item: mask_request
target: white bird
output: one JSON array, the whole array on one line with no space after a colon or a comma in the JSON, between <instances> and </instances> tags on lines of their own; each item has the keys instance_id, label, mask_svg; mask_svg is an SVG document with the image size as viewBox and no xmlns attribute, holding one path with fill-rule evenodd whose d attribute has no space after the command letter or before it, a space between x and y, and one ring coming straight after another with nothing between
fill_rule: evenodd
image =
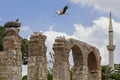
<instances>
[{"instance_id":1,"label":"white bird","mask_svg":"<svg viewBox=\"0 0 120 80\"><path fill-rule=\"evenodd\" d=\"M56 11L57 15L61 15L65 14L68 8L68 5L64 6L60 11Z\"/></svg>"}]
</instances>

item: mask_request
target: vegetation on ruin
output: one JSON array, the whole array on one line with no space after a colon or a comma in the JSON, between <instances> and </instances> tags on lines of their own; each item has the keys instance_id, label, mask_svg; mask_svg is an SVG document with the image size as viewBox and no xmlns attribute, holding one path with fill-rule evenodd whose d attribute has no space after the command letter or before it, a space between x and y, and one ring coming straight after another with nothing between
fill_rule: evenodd
<instances>
[{"instance_id":1,"label":"vegetation on ruin","mask_svg":"<svg viewBox=\"0 0 120 80\"><path fill-rule=\"evenodd\" d=\"M5 36L5 31L4 27L0 26L0 51L3 51L3 39Z\"/></svg>"},{"instance_id":2,"label":"vegetation on ruin","mask_svg":"<svg viewBox=\"0 0 120 80\"><path fill-rule=\"evenodd\" d=\"M21 49L22 53L22 57L23 63L25 66L27 63L27 59L28 49L28 45L27 44L28 40L26 39L22 39ZM5 32L5 28L2 26L0 26L0 51L3 51L3 38L5 37L6 33Z\"/></svg>"},{"instance_id":3,"label":"vegetation on ruin","mask_svg":"<svg viewBox=\"0 0 120 80\"><path fill-rule=\"evenodd\" d=\"M22 39L21 49L22 53L22 57L23 63L25 66L27 63L28 51L28 43L27 45L28 41L27 39Z\"/></svg>"},{"instance_id":4,"label":"vegetation on ruin","mask_svg":"<svg viewBox=\"0 0 120 80\"><path fill-rule=\"evenodd\" d=\"M27 80L27 75L24 75L22 79L23 80Z\"/></svg>"}]
</instances>

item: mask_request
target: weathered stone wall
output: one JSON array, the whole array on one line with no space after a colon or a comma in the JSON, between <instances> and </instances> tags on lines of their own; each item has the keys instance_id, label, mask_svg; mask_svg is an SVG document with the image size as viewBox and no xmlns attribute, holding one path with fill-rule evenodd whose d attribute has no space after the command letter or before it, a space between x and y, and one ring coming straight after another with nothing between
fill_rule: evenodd
<instances>
[{"instance_id":1,"label":"weathered stone wall","mask_svg":"<svg viewBox=\"0 0 120 80\"><path fill-rule=\"evenodd\" d=\"M72 71L72 80L101 80L101 75L100 60L101 62L99 51L98 49L84 42L73 39L66 40L64 37L58 37L55 41L54 46L53 44L53 49L55 53L55 62L53 66L53 80L70 80L70 65L68 60L69 56L70 50L72 50L72 52L74 64ZM5 24L6 31L6 35L4 38L3 43L3 47L4 51L2 52L0 52L0 80L22 80L22 62L21 43L21 37L19 36L20 26L21 24L17 22L9 22ZM36 32L32 35L31 35L30 39L28 42L28 73L27 80L47 80L47 68L46 49L47 49L45 44L46 36L41 33Z\"/></svg>"},{"instance_id":2,"label":"weathered stone wall","mask_svg":"<svg viewBox=\"0 0 120 80\"><path fill-rule=\"evenodd\" d=\"M18 63L21 61L18 61L17 56L17 54L15 50L10 50L8 51L0 52L0 80L22 80L22 70L21 65L23 64Z\"/></svg>"},{"instance_id":3,"label":"weathered stone wall","mask_svg":"<svg viewBox=\"0 0 120 80\"><path fill-rule=\"evenodd\" d=\"M41 33L37 33L37 32L33 34L33 36L32 34L28 43L29 54L28 55L28 78L27 76L28 79L26 80L47 80L47 65L46 52L46 48L45 44L46 36Z\"/></svg>"},{"instance_id":4,"label":"weathered stone wall","mask_svg":"<svg viewBox=\"0 0 120 80\"><path fill-rule=\"evenodd\" d=\"M14 24L13 26L9 27L11 28L7 27L6 30L6 36L4 38L3 43L3 47L4 51L2 52L0 52L0 80L22 80L22 60L21 45L21 37L19 35L19 28L20 26L16 28L15 26L14 28ZM15 24L17 24L16 22Z\"/></svg>"},{"instance_id":5,"label":"weathered stone wall","mask_svg":"<svg viewBox=\"0 0 120 80\"><path fill-rule=\"evenodd\" d=\"M70 76L69 65L68 56L69 58L69 48L68 50L66 45L64 45L68 42L64 39L66 38L61 37L63 38L57 38L55 41L54 46L53 44L53 49L55 53L55 62L53 66L53 80L70 80Z\"/></svg>"},{"instance_id":6,"label":"weathered stone wall","mask_svg":"<svg viewBox=\"0 0 120 80\"><path fill-rule=\"evenodd\" d=\"M68 59L69 55L69 51L72 50L74 65L72 70L73 74L72 79L75 80L101 80L101 76L100 63L100 55L98 49L97 49L94 47L88 44L81 41L80 41L73 39L66 40L65 38L61 37L60 37L56 39L54 45L53 44L53 49L55 53L55 62L53 68L53 80L70 80L69 71L69 63Z\"/></svg>"}]
</instances>

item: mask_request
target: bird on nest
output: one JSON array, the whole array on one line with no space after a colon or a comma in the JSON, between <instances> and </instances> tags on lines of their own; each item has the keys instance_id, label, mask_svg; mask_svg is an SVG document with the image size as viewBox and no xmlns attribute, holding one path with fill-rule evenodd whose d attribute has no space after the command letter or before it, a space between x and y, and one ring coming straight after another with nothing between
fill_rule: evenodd
<instances>
[{"instance_id":1,"label":"bird on nest","mask_svg":"<svg viewBox=\"0 0 120 80\"><path fill-rule=\"evenodd\" d=\"M19 18L18 18L14 21L18 23L19 22Z\"/></svg>"}]
</instances>

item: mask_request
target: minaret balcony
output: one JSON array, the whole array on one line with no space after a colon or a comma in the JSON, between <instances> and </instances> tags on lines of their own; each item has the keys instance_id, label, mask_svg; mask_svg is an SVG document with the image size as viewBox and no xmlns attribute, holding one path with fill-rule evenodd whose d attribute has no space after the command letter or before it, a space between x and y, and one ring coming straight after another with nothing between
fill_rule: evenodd
<instances>
[{"instance_id":1,"label":"minaret balcony","mask_svg":"<svg viewBox=\"0 0 120 80\"><path fill-rule=\"evenodd\" d=\"M115 49L115 45L108 45L107 48L109 51L113 51Z\"/></svg>"}]
</instances>

